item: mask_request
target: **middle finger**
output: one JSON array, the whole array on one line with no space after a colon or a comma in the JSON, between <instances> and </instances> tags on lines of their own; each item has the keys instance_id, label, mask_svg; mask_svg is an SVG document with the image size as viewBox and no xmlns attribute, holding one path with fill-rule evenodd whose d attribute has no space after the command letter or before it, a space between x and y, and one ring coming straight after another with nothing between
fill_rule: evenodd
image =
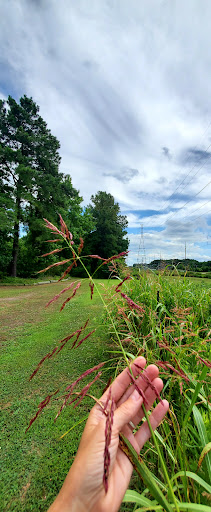
<instances>
[{"instance_id":1,"label":"middle finger","mask_svg":"<svg viewBox=\"0 0 211 512\"><path fill-rule=\"evenodd\" d=\"M136 380L136 384L144 393L148 387L148 383L147 380L151 381L152 382L157 376L158 378L159 371L157 367L157 366L153 365L149 365L143 373L143 377L140 375ZM131 383L117 403L117 407L119 407L122 403L128 399L134 390L135 389L134 384ZM129 371L128 369L128 373L129 375Z\"/></svg>"}]
</instances>

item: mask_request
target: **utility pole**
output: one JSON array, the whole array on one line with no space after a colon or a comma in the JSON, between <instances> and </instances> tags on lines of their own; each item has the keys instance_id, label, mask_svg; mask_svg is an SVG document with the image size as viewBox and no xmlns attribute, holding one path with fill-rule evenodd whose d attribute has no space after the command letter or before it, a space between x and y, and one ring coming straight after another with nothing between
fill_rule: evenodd
<instances>
[{"instance_id":1,"label":"utility pole","mask_svg":"<svg viewBox=\"0 0 211 512\"><path fill-rule=\"evenodd\" d=\"M186 249L186 241L185 243L185 273L187 270L187 265L186 256L187 258Z\"/></svg>"},{"instance_id":2,"label":"utility pole","mask_svg":"<svg viewBox=\"0 0 211 512\"><path fill-rule=\"evenodd\" d=\"M139 244L138 255L137 262L139 266L141 264L142 267L146 266L146 256L144 240L143 223L141 223L141 235Z\"/></svg>"}]
</instances>

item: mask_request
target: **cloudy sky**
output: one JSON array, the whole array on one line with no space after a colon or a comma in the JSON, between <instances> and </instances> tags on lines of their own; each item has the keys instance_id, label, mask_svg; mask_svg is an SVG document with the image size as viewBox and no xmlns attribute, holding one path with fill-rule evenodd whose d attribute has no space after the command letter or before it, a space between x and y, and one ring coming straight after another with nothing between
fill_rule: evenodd
<instances>
[{"instance_id":1,"label":"cloudy sky","mask_svg":"<svg viewBox=\"0 0 211 512\"><path fill-rule=\"evenodd\" d=\"M10 93L17 101L24 94L32 97L40 107L40 113L61 143L61 172L70 173L74 185L82 194L85 205L89 203L91 195L100 190L110 192L120 204L121 212L128 216L130 247L129 264L160 258L184 257L186 244L187 257L202 260L211 259L211 71L211 0L117 0L0 0L0 98L6 98Z\"/></svg>"}]
</instances>

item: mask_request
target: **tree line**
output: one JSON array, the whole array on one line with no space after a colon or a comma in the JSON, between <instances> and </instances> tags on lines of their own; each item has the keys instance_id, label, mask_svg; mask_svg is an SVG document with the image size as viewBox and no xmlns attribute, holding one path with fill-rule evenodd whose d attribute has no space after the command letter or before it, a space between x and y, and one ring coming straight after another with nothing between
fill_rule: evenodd
<instances>
[{"instance_id":1,"label":"tree line","mask_svg":"<svg viewBox=\"0 0 211 512\"><path fill-rule=\"evenodd\" d=\"M83 199L79 191L73 187L70 175L63 174L59 170L61 159L59 152L60 146L59 141L51 132L46 123L40 115L38 106L32 99L25 95L17 102L10 95L6 101L0 100L0 277L7 275L25 277L35 275L43 266L41 255L51 250L51 245L46 245L46 232L43 226L43 218L47 218L51 222L57 225L61 214L72 233L76 245L80 240L81 236L84 240L84 254L97 254L105 259L113 255L127 250L129 242L126 237L127 229L127 218L121 214L119 205L111 194L101 191L91 197L91 203L84 208L82 204ZM58 261L58 255L51 255L45 261L45 265ZM90 271L99 263L95 260L89 263Z\"/></svg>"},{"instance_id":2,"label":"tree line","mask_svg":"<svg viewBox=\"0 0 211 512\"><path fill-rule=\"evenodd\" d=\"M192 259L178 259L174 258L176 259L162 260L154 260L148 265L146 265L150 268L152 268L156 269L161 267L168 266L169 270L174 270L175 268L182 271L188 270L186 271L206 272L210 272L211 270L211 261L199 261Z\"/></svg>"}]
</instances>

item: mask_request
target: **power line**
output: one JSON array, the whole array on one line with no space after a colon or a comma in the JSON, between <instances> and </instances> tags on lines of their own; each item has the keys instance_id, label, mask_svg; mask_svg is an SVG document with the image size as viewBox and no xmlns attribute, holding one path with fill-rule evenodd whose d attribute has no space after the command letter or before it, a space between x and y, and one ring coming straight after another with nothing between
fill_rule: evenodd
<instances>
[{"instance_id":1,"label":"power line","mask_svg":"<svg viewBox=\"0 0 211 512\"><path fill-rule=\"evenodd\" d=\"M188 213L190 214L185 216L181 219L179 220L182 220L188 217L192 214L194 213L206 205L211 201L209 200L202 205L196 209Z\"/></svg>"},{"instance_id":2,"label":"power line","mask_svg":"<svg viewBox=\"0 0 211 512\"><path fill-rule=\"evenodd\" d=\"M140 254L141 256L141 266L146 265L146 254L144 240L143 223L141 223L141 235L139 245L138 254L137 263L140 264Z\"/></svg>"},{"instance_id":3,"label":"power line","mask_svg":"<svg viewBox=\"0 0 211 512\"><path fill-rule=\"evenodd\" d=\"M172 205L173 200L170 204L168 204L166 208L164 208L167 203L184 182L188 176L189 176L192 171L198 164L197 162L190 170L173 192L168 199L162 208L156 213L158 213L164 210L164 212L171 203ZM211 121L208 126L204 132L201 138L201 141L208 130L211 124ZM209 144L205 151L206 154L208 150L211 146L211 144ZM189 155L185 161L185 163L187 163L191 156ZM203 166L197 171L193 177L194 177L205 164L203 164ZM196 144L193 149L193 152L196 148L197 150L197 144ZM191 180L188 183L182 190L189 184ZM210 156L209 159L211 156L211 154Z\"/></svg>"},{"instance_id":4,"label":"power line","mask_svg":"<svg viewBox=\"0 0 211 512\"><path fill-rule=\"evenodd\" d=\"M198 168L200 169L197 169L196 173L192 176L188 183L181 189L180 193L188 186L193 179L198 173L205 165L208 162L206 161L205 163L201 165L202 166ZM168 207L171 206L171 205L174 201L175 200L171 201L168 205ZM211 144L210 144L207 149L211 147ZM211 157L211 153L210 156L207 158L210 159ZM194 169L196 165L192 168L192 170ZM174 193L172 195L174 195L177 189L176 189ZM186 178L188 176L187 174ZM173 196L169 196L171 197Z\"/></svg>"},{"instance_id":5,"label":"power line","mask_svg":"<svg viewBox=\"0 0 211 512\"><path fill-rule=\"evenodd\" d=\"M196 220L204 215L206 215L211 212L211 208L210 210L200 215L191 221L196 221Z\"/></svg>"},{"instance_id":6,"label":"power line","mask_svg":"<svg viewBox=\"0 0 211 512\"><path fill-rule=\"evenodd\" d=\"M203 188L190 199L181 207L175 212L173 212L173 213L167 220L171 219L172 217L178 213L178 211L182 210L186 205L201 193L206 187L210 185L211 181L211 179ZM166 219L162 224L160 224L161 226L166 223Z\"/></svg>"}]
</instances>

